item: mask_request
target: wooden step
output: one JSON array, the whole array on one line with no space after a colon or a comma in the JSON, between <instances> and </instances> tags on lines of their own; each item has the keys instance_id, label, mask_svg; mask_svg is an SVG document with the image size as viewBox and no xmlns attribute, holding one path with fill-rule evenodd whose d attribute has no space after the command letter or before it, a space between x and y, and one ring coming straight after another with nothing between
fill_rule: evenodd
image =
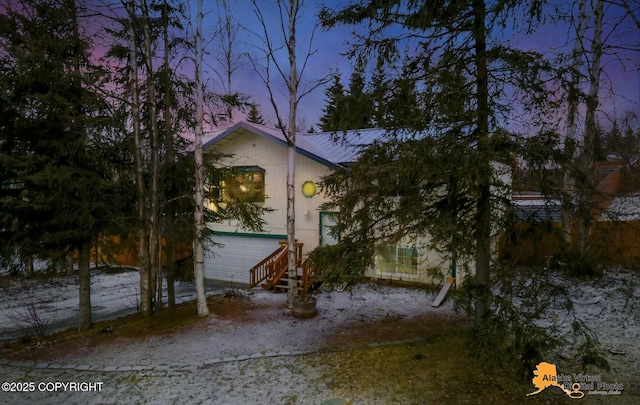
<instances>
[{"instance_id":1,"label":"wooden step","mask_svg":"<svg viewBox=\"0 0 640 405\"><path fill-rule=\"evenodd\" d=\"M273 291L276 292L285 292L288 290L288 286L276 285L273 287ZM302 294L303 292L303 290L300 286L298 289L298 293Z\"/></svg>"}]
</instances>

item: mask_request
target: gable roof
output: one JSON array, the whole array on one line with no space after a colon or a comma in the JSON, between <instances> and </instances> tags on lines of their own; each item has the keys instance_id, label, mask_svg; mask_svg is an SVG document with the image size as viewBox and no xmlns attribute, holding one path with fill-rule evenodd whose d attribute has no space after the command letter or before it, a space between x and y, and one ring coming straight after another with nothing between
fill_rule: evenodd
<instances>
[{"instance_id":1,"label":"gable roof","mask_svg":"<svg viewBox=\"0 0 640 405\"><path fill-rule=\"evenodd\" d=\"M381 129L367 129L363 130L348 131L341 136L330 132L325 132L305 134L301 133L296 134L296 152L308 158L331 168L346 167L350 163L356 160L362 146L370 144L375 140L384 136L385 131ZM221 145L245 133L251 133L266 138L287 148L287 142L281 130L276 128L272 128L262 125L241 121L213 134L212 138L202 145L204 150L216 144ZM339 136L342 141L335 141Z\"/></svg>"}]
</instances>

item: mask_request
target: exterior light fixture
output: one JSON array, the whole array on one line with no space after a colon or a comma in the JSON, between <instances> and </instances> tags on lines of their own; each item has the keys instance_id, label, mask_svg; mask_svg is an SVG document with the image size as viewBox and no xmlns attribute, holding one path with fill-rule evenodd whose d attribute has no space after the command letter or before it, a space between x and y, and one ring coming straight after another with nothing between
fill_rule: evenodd
<instances>
[{"instance_id":1,"label":"exterior light fixture","mask_svg":"<svg viewBox=\"0 0 640 405\"><path fill-rule=\"evenodd\" d=\"M305 181L302 185L302 194L307 198L312 198L316 193L316 186L314 182L312 181Z\"/></svg>"}]
</instances>

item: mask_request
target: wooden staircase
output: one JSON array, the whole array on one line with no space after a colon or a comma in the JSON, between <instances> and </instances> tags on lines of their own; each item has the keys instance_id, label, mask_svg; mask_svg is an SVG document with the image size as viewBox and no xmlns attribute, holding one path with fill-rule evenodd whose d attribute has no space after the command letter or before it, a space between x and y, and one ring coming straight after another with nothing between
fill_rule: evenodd
<instances>
[{"instance_id":1,"label":"wooden staircase","mask_svg":"<svg viewBox=\"0 0 640 405\"><path fill-rule=\"evenodd\" d=\"M280 247L250 269L250 289L261 283L264 290L282 291L286 291L288 287L288 269L287 246L286 241L280 241ZM308 260L302 261L302 243L296 242L295 246L296 252L296 258L298 293L305 296L313 283L314 271Z\"/></svg>"}]
</instances>

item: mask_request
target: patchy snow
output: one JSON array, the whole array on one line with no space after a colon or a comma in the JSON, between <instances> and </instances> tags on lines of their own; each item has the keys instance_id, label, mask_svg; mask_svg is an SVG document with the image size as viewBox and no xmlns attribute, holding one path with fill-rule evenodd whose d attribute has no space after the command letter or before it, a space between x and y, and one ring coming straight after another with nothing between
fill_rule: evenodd
<instances>
[{"instance_id":1,"label":"patchy snow","mask_svg":"<svg viewBox=\"0 0 640 405\"><path fill-rule=\"evenodd\" d=\"M318 294L318 313L313 319L299 319L291 316L285 304L286 296L257 288L247 293L242 293L247 301L241 317L212 314L203 327L188 328L167 336L151 336L147 345L130 345L128 341L115 348L117 357L110 350L90 354L92 363L118 366L164 364L202 365L212 358L224 358L237 356L281 352L285 347L287 351L304 351L325 346L328 338L336 331L354 324L403 319L407 320L428 314L461 319L459 315L453 313L452 303L448 301L438 308L431 307L434 297L433 293L418 289L410 289L362 283L351 292L335 291ZM66 363L86 362L86 353L67 352L59 361ZM129 285L128 277L125 273L123 287ZM176 353L180 353L180 361L176 361ZM126 295L120 298L121 303L126 301ZM109 287L115 287L113 282Z\"/></svg>"},{"instance_id":2,"label":"patchy snow","mask_svg":"<svg viewBox=\"0 0 640 405\"><path fill-rule=\"evenodd\" d=\"M640 391L640 335L640 274L611 268L600 279L586 280L569 279L562 276L557 277L557 283L563 286L571 299L574 315L562 308L555 308L548 312L545 320L550 328L555 328L564 338L564 346L560 348L561 357L576 358L577 345L581 343L570 333L574 322L581 322L596 335L612 369L612 374L630 381L636 381L636 390Z\"/></svg>"},{"instance_id":3,"label":"patchy snow","mask_svg":"<svg viewBox=\"0 0 640 405\"><path fill-rule=\"evenodd\" d=\"M626 195L622 196L616 196L608 207L602 213L598 220L601 221L640 221L640 195Z\"/></svg>"},{"instance_id":4,"label":"patchy snow","mask_svg":"<svg viewBox=\"0 0 640 405\"><path fill-rule=\"evenodd\" d=\"M4 279L2 302L0 309L0 341L13 339L34 333L34 323L40 323L47 334L77 326L79 294L79 281L77 276L63 276L44 279ZM124 268L116 274L93 270L91 276L91 294L92 318L94 322L110 319L137 312L139 297L139 272L133 268ZM180 303L195 299L195 288L192 283L178 282L175 286L176 303ZM223 292L219 288L207 287L207 295ZM166 298L166 279L164 284Z\"/></svg>"},{"instance_id":5,"label":"patchy snow","mask_svg":"<svg viewBox=\"0 0 640 405\"><path fill-rule=\"evenodd\" d=\"M430 307L436 293L417 289L363 283L350 292L337 291L318 293L318 313L315 318L302 320L292 317L285 306L285 295L255 289L227 307L234 313L219 312L196 324L184 327L171 334L150 335L145 339L121 338L96 346L80 344L72 350L61 348L54 350L31 349L38 363L12 363L0 360L0 377L5 381L63 381L104 382L102 392L0 393L4 403L38 402L43 403L181 403L240 404L266 403L317 404L344 394L333 391L331 378L325 374L314 353L369 345L386 339L408 341L421 336L427 326L432 328L439 322L452 323L465 322L464 318L454 313L450 299L438 308ZM638 273L612 272L597 281L559 281L571 289L577 317L585 321L597 334L613 368L611 374L625 381L637 381L640 359L640 280ZM137 286L137 274L122 273L113 275L100 274L93 277L92 294L99 295L101 289L112 289L100 306L111 307L106 303L131 300L128 289ZM68 290L78 293L74 282L52 282L42 284L35 296L46 297L51 305ZM570 327L572 319L564 310L550 312L550 321L560 329ZM367 393L358 393L356 403L388 403L387 399L367 397ZM22 300L12 286L4 297L13 305ZM57 307L58 314L75 310L69 302ZM639 393L640 385L628 387L632 401ZM567 340L565 349L572 355L572 342ZM359 340L354 339L354 330L359 330ZM210 299L223 299L221 294Z\"/></svg>"}]
</instances>

